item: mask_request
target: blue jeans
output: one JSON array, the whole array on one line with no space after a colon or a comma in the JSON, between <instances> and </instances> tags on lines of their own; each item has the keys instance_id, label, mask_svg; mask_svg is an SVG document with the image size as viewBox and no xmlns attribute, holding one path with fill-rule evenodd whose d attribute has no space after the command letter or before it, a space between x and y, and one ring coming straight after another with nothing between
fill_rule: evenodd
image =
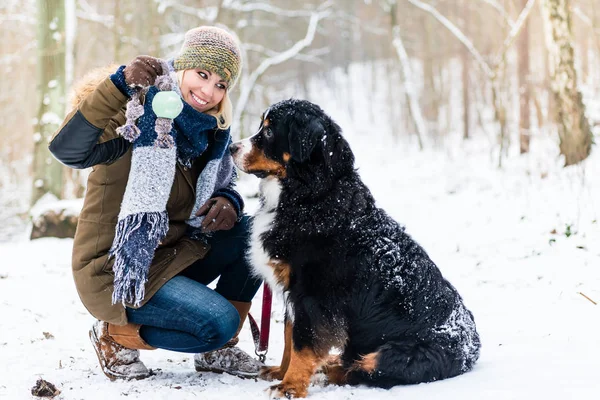
<instances>
[{"instance_id":1,"label":"blue jeans","mask_svg":"<svg viewBox=\"0 0 600 400\"><path fill-rule=\"evenodd\" d=\"M207 255L167 282L156 292L148 302L138 309L126 308L128 320L132 323L141 324L140 335L151 346L168 350L191 353L199 353L218 349L230 340L236 332L240 321L239 313L228 300L247 302L251 301L262 282L252 276L246 256L249 227L249 217L245 216L231 230L216 232L208 241L211 247ZM215 290L210 289L206 285L219 277Z\"/></svg>"}]
</instances>

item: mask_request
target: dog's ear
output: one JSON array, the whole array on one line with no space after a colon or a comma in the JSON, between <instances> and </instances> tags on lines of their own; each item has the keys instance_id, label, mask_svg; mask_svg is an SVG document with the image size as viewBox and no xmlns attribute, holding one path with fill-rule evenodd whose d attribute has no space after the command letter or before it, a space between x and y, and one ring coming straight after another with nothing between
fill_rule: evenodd
<instances>
[{"instance_id":1,"label":"dog's ear","mask_svg":"<svg viewBox=\"0 0 600 400\"><path fill-rule=\"evenodd\" d=\"M335 177L353 170L354 168L354 156L350 148L349 144L341 134L341 129L334 121L330 121L327 130L327 137L323 141L322 151L324 163L330 173Z\"/></svg>"},{"instance_id":2,"label":"dog's ear","mask_svg":"<svg viewBox=\"0 0 600 400\"><path fill-rule=\"evenodd\" d=\"M292 159L298 162L303 162L308 159L324 132L324 127L318 119L312 119L303 123L300 121L296 121L291 125L288 136L290 152Z\"/></svg>"}]
</instances>

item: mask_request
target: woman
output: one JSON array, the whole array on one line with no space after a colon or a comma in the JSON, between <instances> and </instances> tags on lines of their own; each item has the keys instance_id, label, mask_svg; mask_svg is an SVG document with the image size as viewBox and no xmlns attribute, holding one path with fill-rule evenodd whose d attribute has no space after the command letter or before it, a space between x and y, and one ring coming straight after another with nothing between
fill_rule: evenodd
<instances>
[{"instance_id":1,"label":"woman","mask_svg":"<svg viewBox=\"0 0 600 400\"><path fill-rule=\"evenodd\" d=\"M196 370L223 371L239 375L255 375L261 365L236 346L238 334L261 282L250 275L250 268L245 259L248 219L243 213L243 199L233 188L235 173L227 147L231 140L229 133L232 109L228 94L235 84L242 66L240 50L233 36L221 28L200 27L188 31L179 54L172 60L166 61L147 56L138 56L129 65L120 67L109 77L88 77L76 92L76 106L68 115L50 143L50 150L59 161L73 168L92 168L74 242L72 263L75 284L83 304L96 319L89 334L103 371L110 379L143 379L151 374L139 358L139 349L163 349L195 354ZM158 93L167 91L183 109L178 115L162 115ZM205 286L218 277L215 291Z\"/></svg>"}]
</instances>

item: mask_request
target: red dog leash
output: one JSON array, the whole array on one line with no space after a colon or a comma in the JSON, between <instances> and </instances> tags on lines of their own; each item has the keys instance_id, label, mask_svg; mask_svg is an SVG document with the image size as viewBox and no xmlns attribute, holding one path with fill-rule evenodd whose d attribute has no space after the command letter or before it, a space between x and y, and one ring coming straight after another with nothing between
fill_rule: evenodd
<instances>
[{"instance_id":1,"label":"red dog leash","mask_svg":"<svg viewBox=\"0 0 600 400\"><path fill-rule=\"evenodd\" d=\"M265 361L268 350L268 346L270 327L270 322L272 299L272 293L268 285L264 282L263 293L262 306L261 325L260 329L251 314L248 315L255 347L255 352L261 362Z\"/></svg>"}]
</instances>

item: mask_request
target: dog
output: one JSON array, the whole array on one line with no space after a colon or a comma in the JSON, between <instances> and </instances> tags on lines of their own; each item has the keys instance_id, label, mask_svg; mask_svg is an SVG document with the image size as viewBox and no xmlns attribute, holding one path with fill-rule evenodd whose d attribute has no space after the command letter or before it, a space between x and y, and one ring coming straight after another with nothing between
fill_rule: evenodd
<instances>
[{"instance_id":1,"label":"dog","mask_svg":"<svg viewBox=\"0 0 600 400\"><path fill-rule=\"evenodd\" d=\"M459 293L444 277L422 247L406 233L405 229L375 204L374 198L354 168L354 156L338 125L316 105L307 101L291 99L274 104L263 114L258 132L251 137L231 144L230 149L235 165L241 170L260 178L261 206L254 217L248 255L256 272L274 289L283 292L286 300L285 347L281 366L263 368L262 378L283 380L269 389L271 398L306 397L312 375L321 367L331 384L363 384L383 388L441 380L459 375L472 369L479 356L481 344L472 313L466 308ZM332 347L342 351L337 358L329 355Z\"/></svg>"}]
</instances>

